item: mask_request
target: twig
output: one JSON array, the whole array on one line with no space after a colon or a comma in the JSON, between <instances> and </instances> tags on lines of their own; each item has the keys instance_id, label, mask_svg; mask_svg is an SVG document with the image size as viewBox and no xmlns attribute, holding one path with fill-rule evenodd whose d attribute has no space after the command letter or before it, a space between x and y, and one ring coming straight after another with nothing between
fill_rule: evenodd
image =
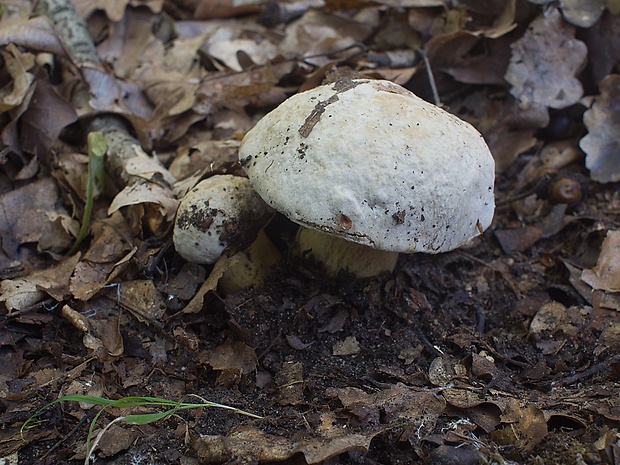
<instances>
[{"instance_id":1,"label":"twig","mask_svg":"<svg viewBox=\"0 0 620 465\"><path fill-rule=\"evenodd\" d=\"M432 92L434 101L436 106L442 107L443 105L439 96L431 66L430 62L426 54L422 49L416 47L416 50L420 55L425 64L426 69L429 82Z\"/></svg>"},{"instance_id":2,"label":"twig","mask_svg":"<svg viewBox=\"0 0 620 465\"><path fill-rule=\"evenodd\" d=\"M554 383L563 386L567 386L575 383L595 375L607 369L611 363L620 361L620 355L616 355L608 359L603 361L583 371L562 379Z\"/></svg>"},{"instance_id":3,"label":"twig","mask_svg":"<svg viewBox=\"0 0 620 465\"><path fill-rule=\"evenodd\" d=\"M38 463L45 463L45 459L57 449L78 431L79 428L88 420L88 416L84 415L77 423L70 432L65 435L57 442L44 454L38 458Z\"/></svg>"}]
</instances>

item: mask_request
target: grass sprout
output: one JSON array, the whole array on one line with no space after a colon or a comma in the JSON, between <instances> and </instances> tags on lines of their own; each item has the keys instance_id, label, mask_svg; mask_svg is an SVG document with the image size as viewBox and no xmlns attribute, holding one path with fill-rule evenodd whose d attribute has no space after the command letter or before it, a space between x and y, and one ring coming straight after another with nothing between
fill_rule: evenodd
<instances>
[{"instance_id":1,"label":"grass sprout","mask_svg":"<svg viewBox=\"0 0 620 465\"><path fill-rule=\"evenodd\" d=\"M209 401L197 395L192 394L189 396L199 400L200 402L177 401L154 397L132 396L125 397L114 400L101 397L78 394L73 394L58 398L42 407L24 422L21 429L22 437L25 430L35 427L36 417L45 410L55 404L66 402L76 402L104 407L95 415L90 424L87 440L87 453L85 464L89 464L90 458L104 433L115 423L122 421L127 424L141 425L155 422L176 414L180 411L199 408L218 408L228 410L238 414L261 420L262 417L234 407ZM95 439L91 444L97 422L105 410L109 408L117 408L130 409L139 407L164 408L159 412L126 415L117 417L101 430Z\"/></svg>"}]
</instances>

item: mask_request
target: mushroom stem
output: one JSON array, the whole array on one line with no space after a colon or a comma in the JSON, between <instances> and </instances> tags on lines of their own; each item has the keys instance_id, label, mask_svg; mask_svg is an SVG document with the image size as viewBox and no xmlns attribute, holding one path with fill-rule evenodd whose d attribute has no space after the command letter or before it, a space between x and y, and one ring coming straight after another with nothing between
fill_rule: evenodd
<instances>
[{"instance_id":1,"label":"mushroom stem","mask_svg":"<svg viewBox=\"0 0 620 465\"><path fill-rule=\"evenodd\" d=\"M301 256L307 257L321 264L328 276L334 277L341 271L346 271L353 274L359 278L371 277L386 272L390 273L394 270L399 253L374 249L368 246L352 242L336 236L332 236L309 228L301 227L298 232L296 241L297 253Z\"/></svg>"},{"instance_id":2,"label":"mushroom stem","mask_svg":"<svg viewBox=\"0 0 620 465\"><path fill-rule=\"evenodd\" d=\"M219 285L224 295L228 295L243 289L254 287L257 288L263 286L273 266L281 259L281 255L276 247L267 236L264 230L260 230L258 234L257 238L247 250L238 253L237 261L232 267L225 271L219 281Z\"/></svg>"}]
</instances>

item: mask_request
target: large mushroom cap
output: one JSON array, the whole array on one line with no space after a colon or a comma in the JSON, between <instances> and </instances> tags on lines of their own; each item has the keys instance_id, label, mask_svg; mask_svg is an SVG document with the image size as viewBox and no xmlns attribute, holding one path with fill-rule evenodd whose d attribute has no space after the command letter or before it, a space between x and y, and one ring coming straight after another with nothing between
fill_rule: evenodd
<instances>
[{"instance_id":1,"label":"large mushroom cap","mask_svg":"<svg viewBox=\"0 0 620 465\"><path fill-rule=\"evenodd\" d=\"M438 253L456 248L489 226L494 212L494 160L481 135L469 124L416 96L404 88L388 81L372 80L342 80L292 96L260 120L242 141L239 154L240 160L257 192L271 206L298 224L355 242L390 251Z\"/></svg>"}]
</instances>

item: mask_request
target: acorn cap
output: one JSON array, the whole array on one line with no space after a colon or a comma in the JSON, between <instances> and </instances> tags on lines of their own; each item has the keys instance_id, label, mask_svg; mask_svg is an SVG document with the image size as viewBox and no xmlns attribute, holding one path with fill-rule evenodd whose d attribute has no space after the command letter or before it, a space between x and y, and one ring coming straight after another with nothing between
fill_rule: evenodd
<instances>
[{"instance_id":1,"label":"acorn cap","mask_svg":"<svg viewBox=\"0 0 620 465\"><path fill-rule=\"evenodd\" d=\"M389 81L345 79L292 96L258 122L245 136L239 149L239 158L255 189L266 203L300 225L382 250L407 253L416 252L438 253L454 249L490 226L494 211L494 160L481 135L469 124L418 97L402 87Z\"/></svg>"}]
</instances>

